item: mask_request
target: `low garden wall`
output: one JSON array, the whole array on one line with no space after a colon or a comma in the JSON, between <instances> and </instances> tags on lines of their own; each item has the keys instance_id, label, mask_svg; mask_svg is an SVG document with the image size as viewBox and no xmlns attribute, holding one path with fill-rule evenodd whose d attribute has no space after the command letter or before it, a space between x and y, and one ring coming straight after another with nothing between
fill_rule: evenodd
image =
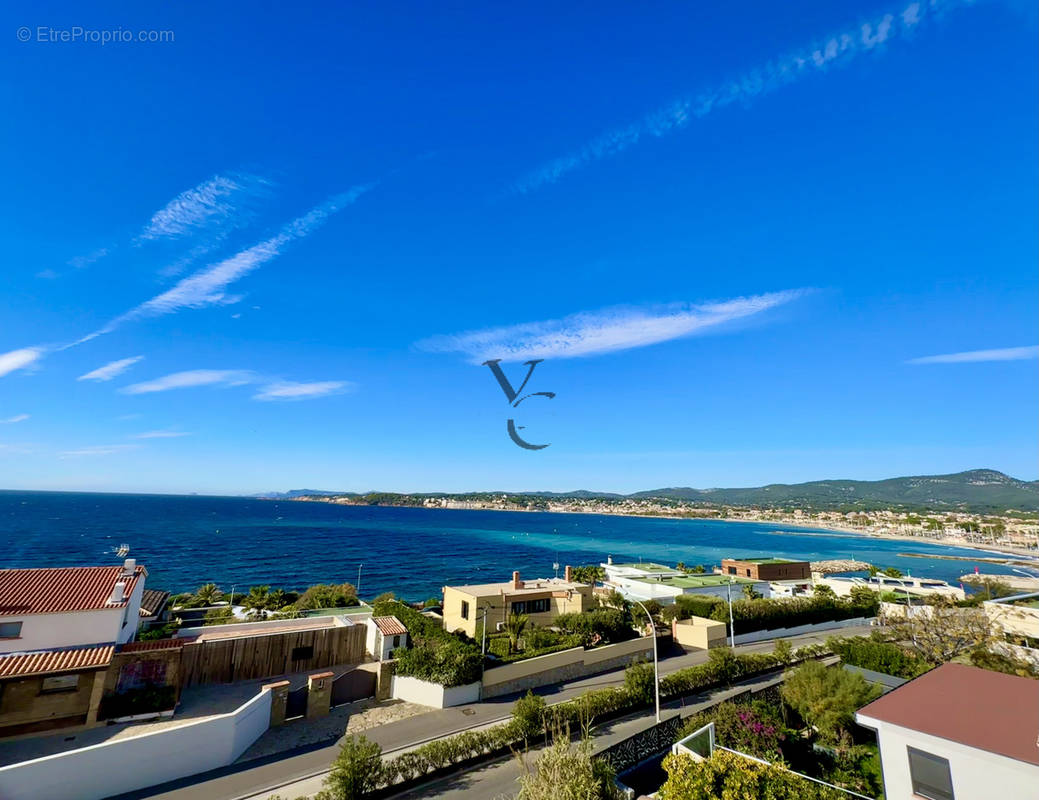
<instances>
[{"instance_id":1,"label":"low garden wall","mask_svg":"<svg viewBox=\"0 0 1039 800\"><path fill-rule=\"evenodd\" d=\"M272 694L266 689L233 712L203 719L199 721L14 764L0 768L0 797L6 800L97 800L149 787L231 764L269 728Z\"/></svg>"},{"instance_id":2,"label":"low garden wall","mask_svg":"<svg viewBox=\"0 0 1039 800\"><path fill-rule=\"evenodd\" d=\"M496 667L486 670L483 681L483 695L485 699L561 682L620 668L652 655L653 643L651 638L645 637L587 650L581 646Z\"/></svg>"},{"instance_id":3,"label":"low garden wall","mask_svg":"<svg viewBox=\"0 0 1039 800\"><path fill-rule=\"evenodd\" d=\"M394 675L391 684L391 696L396 699L436 708L445 708L477 702L480 698L480 683L475 683L454 687L448 687L411 677Z\"/></svg>"},{"instance_id":4,"label":"low garden wall","mask_svg":"<svg viewBox=\"0 0 1039 800\"><path fill-rule=\"evenodd\" d=\"M735 636L735 644L740 645L764 640L794 636L817 632L826 631L871 624L876 618L859 617L853 619L825 622L788 628L761 630Z\"/></svg>"}]
</instances>

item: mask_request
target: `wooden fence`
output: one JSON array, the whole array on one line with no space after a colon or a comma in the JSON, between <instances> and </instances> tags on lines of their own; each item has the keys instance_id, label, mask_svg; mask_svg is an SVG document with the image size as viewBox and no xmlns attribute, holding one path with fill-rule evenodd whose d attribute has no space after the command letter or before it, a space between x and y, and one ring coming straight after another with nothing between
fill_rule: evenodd
<instances>
[{"instance_id":1,"label":"wooden fence","mask_svg":"<svg viewBox=\"0 0 1039 800\"><path fill-rule=\"evenodd\" d=\"M194 642L183 646L181 665L182 686L223 683L277 676L293 672L306 671L342 664L361 663L365 657L365 627L361 625L343 626Z\"/></svg>"}]
</instances>

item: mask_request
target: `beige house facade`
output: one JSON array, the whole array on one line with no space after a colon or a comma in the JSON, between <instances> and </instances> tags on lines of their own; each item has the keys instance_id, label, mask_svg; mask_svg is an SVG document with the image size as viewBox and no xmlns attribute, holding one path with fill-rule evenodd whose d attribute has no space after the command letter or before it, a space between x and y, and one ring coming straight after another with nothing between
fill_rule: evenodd
<instances>
[{"instance_id":1,"label":"beige house facade","mask_svg":"<svg viewBox=\"0 0 1039 800\"><path fill-rule=\"evenodd\" d=\"M461 631L474 639L478 634L480 624L486 615L488 633L495 632L511 615L523 614L528 616L531 623L540 626L549 626L559 614L582 613L591 609L595 604L592 585L573 581L571 568L567 566L564 578L542 579L525 581L514 571L512 580L507 582L459 586L444 586L443 591L443 615L445 631Z\"/></svg>"}]
</instances>

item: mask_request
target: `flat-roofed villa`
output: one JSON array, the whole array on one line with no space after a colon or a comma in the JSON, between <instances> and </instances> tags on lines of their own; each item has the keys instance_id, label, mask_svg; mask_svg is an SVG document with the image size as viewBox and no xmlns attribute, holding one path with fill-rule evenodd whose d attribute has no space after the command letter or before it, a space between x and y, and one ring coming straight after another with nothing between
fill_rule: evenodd
<instances>
[{"instance_id":1,"label":"flat-roofed villa","mask_svg":"<svg viewBox=\"0 0 1039 800\"><path fill-rule=\"evenodd\" d=\"M531 623L541 626L550 625L558 615L566 613L582 613L591 609L595 604L592 585L573 581L572 568L567 566L564 578L522 580L518 571L513 573L512 581L474 585L448 586L443 587L443 617L445 630L452 631L461 630L472 638L476 637L486 609L487 631L492 632L512 615L523 614L528 616Z\"/></svg>"},{"instance_id":2,"label":"flat-roofed villa","mask_svg":"<svg viewBox=\"0 0 1039 800\"><path fill-rule=\"evenodd\" d=\"M877 732L885 795L890 800L925 798L932 800L967 800L992 797L1010 798L1039 798L1039 681L949 662L906 683L859 710L855 721Z\"/></svg>"},{"instance_id":3,"label":"flat-roofed villa","mask_svg":"<svg viewBox=\"0 0 1039 800\"><path fill-rule=\"evenodd\" d=\"M727 558L722 561L721 570L723 574L737 576L766 581L786 581L811 580L811 567L810 562L778 558L769 556L737 559Z\"/></svg>"},{"instance_id":4,"label":"flat-roofed villa","mask_svg":"<svg viewBox=\"0 0 1039 800\"><path fill-rule=\"evenodd\" d=\"M739 576L712 574L690 574L672 567L651 562L618 563L609 558L601 564L606 574L604 585L607 589L616 590L628 599L640 601L655 600L663 604L672 604L680 594L702 594L725 597L731 592L734 598L742 596L743 587L748 584L764 597L770 596L771 590L768 582Z\"/></svg>"},{"instance_id":5,"label":"flat-roofed villa","mask_svg":"<svg viewBox=\"0 0 1039 800\"><path fill-rule=\"evenodd\" d=\"M901 598L908 594L912 597L922 597L930 595L940 595L955 600L964 600L966 595L963 589L938 579L918 578L907 576L900 578L894 578L878 574L870 577L836 576L815 579L814 583L829 586L837 596L849 596L853 587L862 586L878 592L893 592Z\"/></svg>"}]
</instances>

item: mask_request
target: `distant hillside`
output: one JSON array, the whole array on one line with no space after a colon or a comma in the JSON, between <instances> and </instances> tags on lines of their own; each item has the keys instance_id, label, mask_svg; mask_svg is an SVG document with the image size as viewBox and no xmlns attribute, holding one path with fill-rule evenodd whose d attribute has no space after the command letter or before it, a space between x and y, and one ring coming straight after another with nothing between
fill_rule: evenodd
<instances>
[{"instance_id":1,"label":"distant hillside","mask_svg":"<svg viewBox=\"0 0 1039 800\"><path fill-rule=\"evenodd\" d=\"M487 491L464 493L397 493L375 492L362 493L295 490L285 493L263 495L269 498L284 499L341 497L368 504L418 506L427 498L445 498L474 502L496 501L506 495L512 503L524 503L538 507L551 500L598 501L609 504L632 500L658 499L699 506L730 506L783 509L795 507L813 511L867 511L888 509L907 511L958 511L983 514L1002 514L1010 511L1039 512L1039 482L1022 481L993 470L981 469L946 475L900 477L877 481L835 480L816 481L797 484L773 484L761 487L701 489L674 487L638 492L628 495L580 490L559 493L544 491L513 492Z\"/></svg>"},{"instance_id":2,"label":"distant hillside","mask_svg":"<svg viewBox=\"0 0 1039 800\"><path fill-rule=\"evenodd\" d=\"M264 499L292 499L309 496L315 497L326 496L352 496L357 493L320 490L299 489L301 490L290 490L286 492L275 492L259 493L251 496Z\"/></svg>"},{"instance_id":3,"label":"distant hillside","mask_svg":"<svg viewBox=\"0 0 1039 800\"><path fill-rule=\"evenodd\" d=\"M886 508L911 510L928 509L1000 513L1010 510L1039 511L1039 482L1022 481L993 470L980 469L945 475L900 477L876 481L830 480L793 484L773 484L761 487L718 489L668 488L634 493L634 498L663 498L722 505L774 507L788 507L795 506L819 510L855 508L865 510L877 510Z\"/></svg>"}]
</instances>

